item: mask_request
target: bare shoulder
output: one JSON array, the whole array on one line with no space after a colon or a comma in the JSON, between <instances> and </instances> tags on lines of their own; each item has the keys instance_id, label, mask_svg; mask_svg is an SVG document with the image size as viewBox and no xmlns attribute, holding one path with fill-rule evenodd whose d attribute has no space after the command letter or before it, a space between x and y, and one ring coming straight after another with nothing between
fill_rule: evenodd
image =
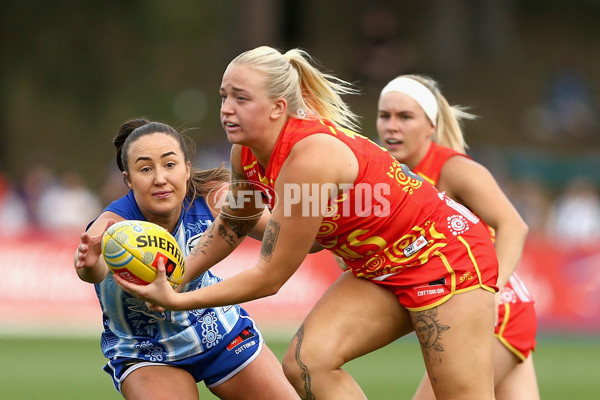
<instances>
[{"instance_id":1,"label":"bare shoulder","mask_svg":"<svg viewBox=\"0 0 600 400\"><path fill-rule=\"evenodd\" d=\"M241 156L241 152L242 146L237 144L233 144L231 148L231 153L230 151L231 157L232 158L234 158L234 156L240 157Z\"/></svg>"},{"instance_id":2,"label":"bare shoulder","mask_svg":"<svg viewBox=\"0 0 600 400\"><path fill-rule=\"evenodd\" d=\"M439 191L444 191L451 197L468 204L474 196L480 196L485 192L495 192L500 191L499 185L489 170L483 165L469 158L460 156L454 156L447 160L442 168L437 187Z\"/></svg>"},{"instance_id":3,"label":"bare shoulder","mask_svg":"<svg viewBox=\"0 0 600 400\"><path fill-rule=\"evenodd\" d=\"M242 146L235 144L233 144L231 149L230 156L230 160L232 172L233 175L240 174L242 171L242 165L241 158L242 150Z\"/></svg>"},{"instance_id":4,"label":"bare shoulder","mask_svg":"<svg viewBox=\"0 0 600 400\"><path fill-rule=\"evenodd\" d=\"M474 173L478 176L491 175L490 171L483 165L469 158L461 156L453 156L446 161L442 168L441 177L446 178L463 179L466 177L473 176Z\"/></svg>"},{"instance_id":5,"label":"bare shoulder","mask_svg":"<svg viewBox=\"0 0 600 400\"><path fill-rule=\"evenodd\" d=\"M294 145L284 165L286 169L292 168L299 169L316 174L321 175L324 180L337 182L354 182L358 173L358 161L352 150L343 142L328 134L315 134L301 140Z\"/></svg>"}]
</instances>

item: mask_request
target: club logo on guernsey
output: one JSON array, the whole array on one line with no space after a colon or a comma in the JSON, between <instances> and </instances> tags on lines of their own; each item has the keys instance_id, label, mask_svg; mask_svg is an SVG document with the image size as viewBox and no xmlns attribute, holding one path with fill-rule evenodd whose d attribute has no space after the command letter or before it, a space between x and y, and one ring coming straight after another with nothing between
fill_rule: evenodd
<instances>
[{"instance_id":1,"label":"club logo on guernsey","mask_svg":"<svg viewBox=\"0 0 600 400\"><path fill-rule=\"evenodd\" d=\"M136 242L139 248L148 247L156 247L166 251L170 254L176 259L178 264L183 264L183 256L179 248L176 247L172 242L168 241L163 237L156 236L152 235L145 235L136 237ZM167 263L169 263L165 259L165 267L167 267L167 272L169 269ZM173 261L169 260L173 265L175 264Z\"/></svg>"}]
</instances>

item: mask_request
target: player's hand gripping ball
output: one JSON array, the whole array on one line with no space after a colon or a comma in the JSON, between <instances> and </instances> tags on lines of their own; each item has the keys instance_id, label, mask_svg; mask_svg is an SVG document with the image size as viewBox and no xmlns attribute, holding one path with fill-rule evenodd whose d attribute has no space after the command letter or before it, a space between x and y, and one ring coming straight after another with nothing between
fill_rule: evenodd
<instances>
[{"instance_id":1,"label":"player's hand gripping ball","mask_svg":"<svg viewBox=\"0 0 600 400\"><path fill-rule=\"evenodd\" d=\"M128 281L136 284L147 285L156 278L158 261L162 259L165 266L167 278L172 287L177 287L182 281L185 270L184 256L174 237L164 228L151 222L126 220L114 224L107 229L102 238L102 253L107 266L116 274Z\"/></svg>"}]
</instances>

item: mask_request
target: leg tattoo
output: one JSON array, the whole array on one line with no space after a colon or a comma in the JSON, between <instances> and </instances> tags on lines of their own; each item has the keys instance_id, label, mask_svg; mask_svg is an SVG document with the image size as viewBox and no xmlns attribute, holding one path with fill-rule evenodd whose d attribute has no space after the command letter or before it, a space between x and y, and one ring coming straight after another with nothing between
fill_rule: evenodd
<instances>
[{"instance_id":1,"label":"leg tattoo","mask_svg":"<svg viewBox=\"0 0 600 400\"><path fill-rule=\"evenodd\" d=\"M300 351L302 343L304 336L304 325L302 324L297 333L297 341L295 355L296 360L302 371L302 378L304 382L304 388L306 395L304 398L306 400L314 400L315 397L311 389L311 379L310 374L306 365L301 361L300 356Z\"/></svg>"},{"instance_id":2,"label":"leg tattoo","mask_svg":"<svg viewBox=\"0 0 600 400\"><path fill-rule=\"evenodd\" d=\"M441 341L443 332L447 331L450 327L442 324L438 321L437 308L433 308L428 310L419 312L416 312L415 331L423 349L423 351L428 360L434 360L437 358L440 363L442 362L441 353L445 352Z\"/></svg>"}]
</instances>

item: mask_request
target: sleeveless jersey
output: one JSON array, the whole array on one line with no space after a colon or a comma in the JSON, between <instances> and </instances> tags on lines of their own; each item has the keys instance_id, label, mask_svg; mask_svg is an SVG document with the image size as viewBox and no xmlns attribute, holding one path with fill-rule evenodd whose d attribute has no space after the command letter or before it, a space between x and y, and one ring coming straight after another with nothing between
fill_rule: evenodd
<instances>
[{"instance_id":1,"label":"sleeveless jersey","mask_svg":"<svg viewBox=\"0 0 600 400\"><path fill-rule=\"evenodd\" d=\"M456 156L460 156L472 159L467 155L456 151L450 148L431 142L430 147L426 155L412 171L422 177L435 186L437 185L443 166L449 158ZM520 278L514 272L502 290L501 303L518 301L525 302L532 302L533 300ZM495 234L494 229L488 226L482 221L483 224L487 226L492 240L495 240Z\"/></svg>"},{"instance_id":2,"label":"sleeveless jersey","mask_svg":"<svg viewBox=\"0 0 600 400\"><path fill-rule=\"evenodd\" d=\"M363 136L349 130L337 128L329 121L320 119L301 119L289 118L275 145L266 170L259 164L249 148L243 146L241 160L246 178L256 183L257 190L272 191L281 168L292 148L297 142L313 134L326 134L341 140L352 150L358 161L359 169L358 175L353 185L345 189L337 198L331 199L316 238L320 244L342 258L356 276L379 280L401 272L406 269L423 265L440 249L446 246L479 223L479 219L464 207L436 190L434 186L410 171L408 167L400 163L386 150ZM275 207L278 200L275 196L265 193L271 209Z\"/></svg>"},{"instance_id":3,"label":"sleeveless jersey","mask_svg":"<svg viewBox=\"0 0 600 400\"><path fill-rule=\"evenodd\" d=\"M102 308L104 329L101 339L102 350L106 358L121 357L139 358L155 362L180 360L209 350L228 338L227 334L233 329L240 316L240 305L185 311L152 312L146 307L144 302L127 294L115 283L112 272L103 281L95 285L96 292ZM180 218L173 234L186 257L205 230L213 222L213 217L204 199L198 198L188 209L188 204L184 204ZM128 220L146 220L139 208L131 191L127 195L111 203L105 210L113 212ZM182 287L184 291L190 291L216 283L221 280L208 271Z\"/></svg>"}]
</instances>

